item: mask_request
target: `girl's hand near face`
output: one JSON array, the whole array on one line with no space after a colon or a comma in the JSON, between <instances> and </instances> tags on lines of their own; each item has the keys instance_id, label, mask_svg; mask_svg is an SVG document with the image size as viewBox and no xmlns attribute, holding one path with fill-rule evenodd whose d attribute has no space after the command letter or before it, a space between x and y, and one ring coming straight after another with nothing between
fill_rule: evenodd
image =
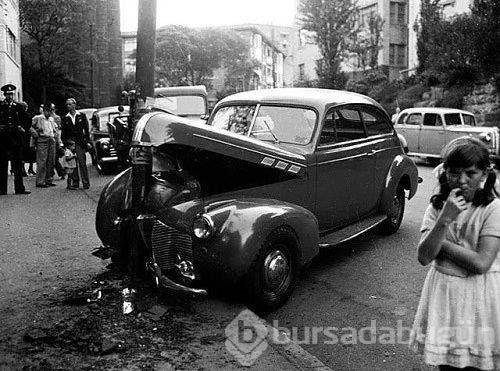
<instances>
[{"instance_id":1,"label":"girl's hand near face","mask_svg":"<svg viewBox=\"0 0 500 371\"><path fill-rule=\"evenodd\" d=\"M464 211L468 208L465 198L463 197L459 188L455 188L451 190L451 191L445 203L441 212L440 217L444 222L450 222L456 219L459 214Z\"/></svg>"}]
</instances>

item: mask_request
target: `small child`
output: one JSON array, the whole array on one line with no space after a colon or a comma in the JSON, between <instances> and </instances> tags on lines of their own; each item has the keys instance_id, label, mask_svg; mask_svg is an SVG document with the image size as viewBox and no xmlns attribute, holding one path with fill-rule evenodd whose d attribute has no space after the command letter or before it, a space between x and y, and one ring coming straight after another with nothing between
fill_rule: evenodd
<instances>
[{"instance_id":1,"label":"small child","mask_svg":"<svg viewBox=\"0 0 500 371\"><path fill-rule=\"evenodd\" d=\"M67 189L72 190L76 189L74 186L73 174L76 167L75 141L70 140L67 142L67 146L64 152L63 163L65 171L67 175Z\"/></svg>"}]
</instances>

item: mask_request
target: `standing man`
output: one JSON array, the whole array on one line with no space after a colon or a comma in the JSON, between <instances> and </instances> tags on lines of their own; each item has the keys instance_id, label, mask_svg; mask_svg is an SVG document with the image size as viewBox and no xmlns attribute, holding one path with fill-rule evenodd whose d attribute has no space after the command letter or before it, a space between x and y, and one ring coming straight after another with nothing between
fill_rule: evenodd
<instances>
[{"instance_id":1,"label":"standing man","mask_svg":"<svg viewBox=\"0 0 500 371\"><path fill-rule=\"evenodd\" d=\"M5 96L5 100L0 103L0 195L7 195L8 167L8 161L10 157L12 169L14 174L14 188L16 194L28 194L31 193L24 188L22 173L23 167L22 162L23 150L23 146L25 131L22 126L23 109L21 105L13 101L14 92L17 88L12 84L6 84L0 88Z\"/></svg>"},{"instance_id":2,"label":"standing man","mask_svg":"<svg viewBox=\"0 0 500 371\"><path fill-rule=\"evenodd\" d=\"M59 139L55 144L55 154L54 169L57 173L61 180L65 178L65 171L60 162L59 159L64 156L64 152L63 145L61 139L61 125L62 121L60 116L55 113L56 108L55 104L51 103L50 107L51 111L51 116L56 124L57 128Z\"/></svg>"},{"instance_id":3,"label":"standing man","mask_svg":"<svg viewBox=\"0 0 500 371\"><path fill-rule=\"evenodd\" d=\"M86 151L92 147L90 143L88 120L85 115L76 110L76 101L73 97L66 100L66 106L68 110L68 114L62 118L62 139L63 143L67 148L67 143L70 139L75 142L75 150L77 158L77 169L75 169L73 176L74 181L73 188L79 188L79 173L81 177L83 188L87 190L90 186L86 161Z\"/></svg>"},{"instance_id":4,"label":"standing man","mask_svg":"<svg viewBox=\"0 0 500 371\"><path fill-rule=\"evenodd\" d=\"M33 117L31 131L32 135L36 140L36 160L37 164L36 187L44 188L55 185L53 181L55 154L55 148L56 142L60 140L55 121L51 116L51 111L50 104L45 104L43 110L43 114Z\"/></svg>"}]
</instances>

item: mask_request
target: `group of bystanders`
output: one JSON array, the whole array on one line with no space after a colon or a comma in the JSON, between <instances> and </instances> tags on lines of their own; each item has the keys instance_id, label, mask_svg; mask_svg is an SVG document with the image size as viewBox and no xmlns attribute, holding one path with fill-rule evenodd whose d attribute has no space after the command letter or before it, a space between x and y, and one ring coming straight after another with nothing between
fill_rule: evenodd
<instances>
[{"instance_id":1,"label":"group of bystanders","mask_svg":"<svg viewBox=\"0 0 500 371\"><path fill-rule=\"evenodd\" d=\"M61 117L55 113L55 105L51 102L40 105L39 114L31 118L28 112L28 105L23 102L15 102L13 98L16 87L10 83L1 88L5 97L4 101L0 102L0 195L7 194L8 172L8 161L11 161L11 171L14 176L14 190L16 194L31 194L24 186L23 177L27 175L23 161L29 163L28 174L35 174L32 163L36 161L36 187L45 188L57 185L53 181L55 173L62 179L67 178L67 189L73 190L79 188L80 178L84 189L88 189L90 185L86 163L86 151L91 148L88 121L85 115L76 110L76 101L73 97L66 100L67 115Z\"/></svg>"}]
</instances>

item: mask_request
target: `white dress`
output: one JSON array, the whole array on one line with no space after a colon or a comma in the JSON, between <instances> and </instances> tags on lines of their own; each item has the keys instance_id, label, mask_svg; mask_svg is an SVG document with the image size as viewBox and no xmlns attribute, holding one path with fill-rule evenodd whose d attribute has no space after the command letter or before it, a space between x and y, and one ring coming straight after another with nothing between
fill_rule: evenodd
<instances>
[{"instance_id":1,"label":"white dress","mask_svg":"<svg viewBox=\"0 0 500 371\"><path fill-rule=\"evenodd\" d=\"M423 355L426 363L432 365L448 365L460 368L473 367L485 370L500 370L500 254L497 255L492 265L486 274L478 275L470 274L462 268L449 261L433 261L424 283L409 342L410 348ZM450 225L446 238L455 243L459 242L465 247L475 250L480 236L495 236L500 238L500 200L496 199L485 207L474 207L470 205L467 211L461 213L455 222ZM440 211L429 205L425 213L421 229L423 238L433 226Z\"/></svg>"}]
</instances>

